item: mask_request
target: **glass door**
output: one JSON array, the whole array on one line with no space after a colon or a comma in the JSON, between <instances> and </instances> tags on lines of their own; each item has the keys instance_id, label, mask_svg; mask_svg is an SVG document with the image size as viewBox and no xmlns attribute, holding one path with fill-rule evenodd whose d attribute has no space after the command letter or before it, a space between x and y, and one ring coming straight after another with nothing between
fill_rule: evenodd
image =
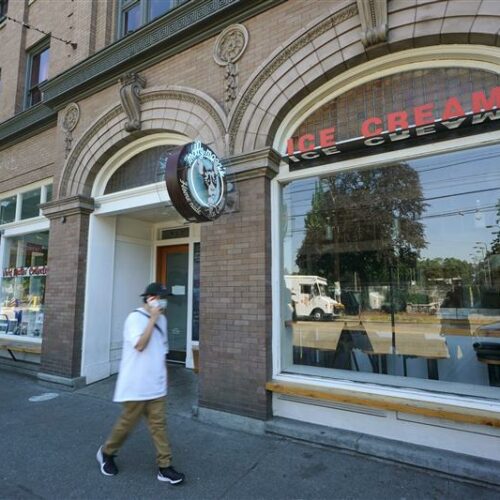
<instances>
[{"instance_id":1,"label":"glass door","mask_svg":"<svg viewBox=\"0 0 500 500\"><path fill-rule=\"evenodd\" d=\"M186 354L187 328L188 292L188 280L189 248L187 244L157 248L157 280L165 284L170 292L166 314L168 321L168 338L170 351L168 357L169 361L185 362Z\"/></svg>"}]
</instances>

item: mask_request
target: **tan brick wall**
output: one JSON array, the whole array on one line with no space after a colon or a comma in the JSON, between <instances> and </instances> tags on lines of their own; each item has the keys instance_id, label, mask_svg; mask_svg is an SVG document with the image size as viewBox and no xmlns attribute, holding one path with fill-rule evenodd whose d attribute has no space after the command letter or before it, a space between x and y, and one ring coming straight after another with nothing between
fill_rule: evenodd
<instances>
[{"instance_id":1,"label":"tan brick wall","mask_svg":"<svg viewBox=\"0 0 500 500\"><path fill-rule=\"evenodd\" d=\"M98 51L105 47L114 41L116 9L115 2L110 0L108 1L101 1L97 0L96 36L96 43L95 41L96 51Z\"/></svg>"},{"instance_id":2,"label":"tan brick wall","mask_svg":"<svg viewBox=\"0 0 500 500\"><path fill-rule=\"evenodd\" d=\"M271 373L271 279L269 180L263 177L239 182L240 212L225 216L211 224L202 226L200 279L201 285L200 310L200 405L262 419L270 416L270 400L264 386Z\"/></svg>"},{"instance_id":3,"label":"tan brick wall","mask_svg":"<svg viewBox=\"0 0 500 500\"><path fill-rule=\"evenodd\" d=\"M76 49L54 38L50 39L49 79L54 77L90 55L97 49L101 49L112 41L111 33L113 16L107 18L107 14L114 12L114 0L36 0L29 4L27 0L9 0L8 15L62 39L79 44ZM23 110L26 80L26 52L47 36L35 30L22 28L19 24L6 20L0 26L0 67L2 71L2 91L0 95L0 123Z\"/></svg>"},{"instance_id":4,"label":"tan brick wall","mask_svg":"<svg viewBox=\"0 0 500 500\"><path fill-rule=\"evenodd\" d=\"M71 378L80 376L81 366L81 355L85 286L85 278L89 216L78 214L66 216L64 223L61 218L52 219L50 226L48 265L49 270L46 289L44 327L45 334L42 345L42 357L41 372Z\"/></svg>"},{"instance_id":5,"label":"tan brick wall","mask_svg":"<svg viewBox=\"0 0 500 500\"><path fill-rule=\"evenodd\" d=\"M20 26L5 20L0 26L0 66L2 83L0 97L0 122L4 121L13 115L18 111L19 101L17 84L21 74L24 79L24 65L20 63L20 55L24 53L24 36L23 31ZM23 19L24 9L24 1L18 1L9 2L9 7L8 14L16 18Z\"/></svg>"},{"instance_id":6,"label":"tan brick wall","mask_svg":"<svg viewBox=\"0 0 500 500\"><path fill-rule=\"evenodd\" d=\"M55 175L56 165L54 162L54 149L49 146L55 143L56 131L55 127L41 133L11 147L0 151L0 196L5 192L17 189L29 184Z\"/></svg>"}]
</instances>

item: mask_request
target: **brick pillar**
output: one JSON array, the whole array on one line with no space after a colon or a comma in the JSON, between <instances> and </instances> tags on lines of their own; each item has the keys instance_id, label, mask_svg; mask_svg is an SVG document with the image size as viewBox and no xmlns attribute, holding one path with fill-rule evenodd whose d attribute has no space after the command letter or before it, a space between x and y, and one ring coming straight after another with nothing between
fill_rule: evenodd
<instances>
[{"instance_id":1,"label":"brick pillar","mask_svg":"<svg viewBox=\"0 0 500 500\"><path fill-rule=\"evenodd\" d=\"M264 388L272 373L271 339L272 335L270 180L276 175L279 157L273 150L268 149L233 158L227 161L231 173L235 175L239 197L239 210L202 227L201 236L200 315L200 371L199 406L264 420L271 416L271 398Z\"/></svg>"},{"instance_id":2,"label":"brick pillar","mask_svg":"<svg viewBox=\"0 0 500 500\"><path fill-rule=\"evenodd\" d=\"M75 385L81 373L81 358L87 246L88 240L89 216L94 208L93 199L77 196L50 202L42 206L43 214L50 219L50 227L48 257L48 270L45 300L44 334L42 345L41 367L39 378L52 381Z\"/></svg>"}]
</instances>

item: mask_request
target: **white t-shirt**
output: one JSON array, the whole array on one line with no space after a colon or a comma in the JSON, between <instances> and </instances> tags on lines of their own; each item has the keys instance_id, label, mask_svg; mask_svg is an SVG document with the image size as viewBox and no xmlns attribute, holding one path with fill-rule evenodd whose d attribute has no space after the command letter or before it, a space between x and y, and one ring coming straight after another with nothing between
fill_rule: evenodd
<instances>
[{"instance_id":1,"label":"white t-shirt","mask_svg":"<svg viewBox=\"0 0 500 500\"><path fill-rule=\"evenodd\" d=\"M135 346L139 338L146 329L149 319L149 314L141 307L140 309L129 314L125 322L123 334L123 346L122 357L113 400L117 402L151 400L167 395L167 374L165 357L168 352L167 321L165 315L160 315L157 320L148 344L143 351L138 351Z\"/></svg>"}]
</instances>

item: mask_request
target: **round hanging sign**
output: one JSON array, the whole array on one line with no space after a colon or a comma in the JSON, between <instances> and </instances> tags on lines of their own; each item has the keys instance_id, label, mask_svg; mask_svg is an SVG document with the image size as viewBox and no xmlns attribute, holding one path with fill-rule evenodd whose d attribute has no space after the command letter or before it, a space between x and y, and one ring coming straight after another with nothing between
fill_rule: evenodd
<instances>
[{"instance_id":1,"label":"round hanging sign","mask_svg":"<svg viewBox=\"0 0 500 500\"><path fill-rule=\"evenodd\" d=\"M175 149L168 155L165 172L165 178L168 192L173 205L180 214L187 220L193 222L205 222L214 220L220 216L225 206L226 192L225 170L216 154L206 145L196 141Z\"/></svg>"}]
</instances>

